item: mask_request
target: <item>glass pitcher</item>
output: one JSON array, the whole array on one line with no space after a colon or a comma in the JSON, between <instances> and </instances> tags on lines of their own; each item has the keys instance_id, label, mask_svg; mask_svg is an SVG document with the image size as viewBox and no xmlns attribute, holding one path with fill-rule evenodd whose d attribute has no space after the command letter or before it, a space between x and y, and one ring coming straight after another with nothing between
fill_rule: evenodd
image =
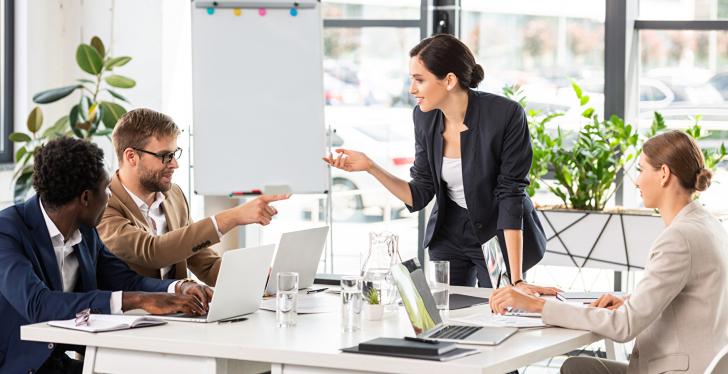
<instances>
[{"instance_id":1,"label":"glass pitcher","mask_svg":"<svg viewBox=\"0 0 728 374\"><path fill-rule=\"evenodd\" d=\"M390 232L370 232L369 250L362 265L361 274L364 279L364 283L367 290L371 287L377 290L382 305L391 305L397 300L397 290L390 269L394 264L402 263L398 248L398 235Z\"/></svg>"}]
</instances>

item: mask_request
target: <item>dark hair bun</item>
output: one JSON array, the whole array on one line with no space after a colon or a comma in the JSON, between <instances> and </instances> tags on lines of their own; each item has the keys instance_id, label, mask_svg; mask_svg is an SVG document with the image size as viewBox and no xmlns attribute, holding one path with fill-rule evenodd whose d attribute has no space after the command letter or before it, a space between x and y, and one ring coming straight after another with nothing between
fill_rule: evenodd
<instances>
[{"instance_id":1,"label":"dark hair bun","mask_svg":"<svg viewBox=\"0 0 728 374\"><path fill-rule=\"evenodd\" d=\"M471 75L471 79L468 85L468 87L473 88L477 88L480 83L484 78L484 71L481 65L479 64L475 64Z\"/></svg>"},{"instance_id":2,"label":"dark hair bun","mask_svg":"<svg viewBox=\"0 0 728 374\"><path fill-rule=\"evenodd\" d=\"M712 173L709 169L702 168L698 173L696 177L695 188L696 191L705 191L711 184Z\"/></svg>"}]
</instances>

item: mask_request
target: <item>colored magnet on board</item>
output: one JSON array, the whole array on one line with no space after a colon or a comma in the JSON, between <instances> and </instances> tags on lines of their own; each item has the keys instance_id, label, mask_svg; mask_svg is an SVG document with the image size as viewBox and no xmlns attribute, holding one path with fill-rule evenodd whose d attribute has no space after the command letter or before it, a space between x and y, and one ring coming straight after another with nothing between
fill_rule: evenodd
<instances>
[{"instance_id":1,"label":"colored magnet on board","mask_svg":"<svg viewBox=\"0 0 728 374\"><path fill-rule=\"evenodd\" d=\"M290 9L290 15L294 17L298 15L298 11L296 7Z\"/></svg>"},{"instance_id":2,"label":"colored magnet on board","mask_svg":"<svg viewBox=\"0 0 728 374\"><path fill-rule=\"evenodd\" d=\"M265 16L267 12L266 9L267 8L259 8L258 10L258 14L261 16Z\"/></svg>"},{"instance_id":3,"label":"colored magnet on board","mask_svg":"<svg viewBox=\"0 0 728 374\"><path fill-rule=\"evenodd\" d=\"M211 7L209 7L208 9L207 7L207 12L209 15L213 15L215 11L215 9Z\"/></svg>"},{"instance_id":4,"label":"colored magnet on board","mask_svg":"<svg viewBox=\"0 0 728 374\"><path fill-rule=\"evenodd\" d=\"M242 12L240 8L235 8L234 7L233 12L235 16L239 16L243 13Z\"/></svg>"}]
</instances>

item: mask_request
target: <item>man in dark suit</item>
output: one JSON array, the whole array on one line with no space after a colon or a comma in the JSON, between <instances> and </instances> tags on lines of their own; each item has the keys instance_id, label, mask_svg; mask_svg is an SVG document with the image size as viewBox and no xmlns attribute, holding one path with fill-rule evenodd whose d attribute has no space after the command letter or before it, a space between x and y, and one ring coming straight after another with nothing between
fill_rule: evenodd
<instances>
[{"instance_id":1,"label":"man in dark suit","mask_svg":"<svg viewBox=\"0 0 728 374\"><path fill-rule=\"evenodd\" d=\"M20 326L44 321L70 319L82 310L90 309L92 313L117 314L133 309L143 309L153 314L183 313L201 315L205 314L212 295L211 289L187 280L177 281L146 278L136 274L122 261L109 252L99 237L95 227L99 222L109 198L108 191L109 177L104 168L103 152L93 143L77 139L61 138L50 142L37 151L34 157L34 175L33 184L37 195L24 202L0 211L0 321L0 372L5 373L81 373L82 361L73 360L65 352L70 350L81 351L83 347L62 346L51 343L27 342L20 340Z\"/></svg>"}]
</instances>

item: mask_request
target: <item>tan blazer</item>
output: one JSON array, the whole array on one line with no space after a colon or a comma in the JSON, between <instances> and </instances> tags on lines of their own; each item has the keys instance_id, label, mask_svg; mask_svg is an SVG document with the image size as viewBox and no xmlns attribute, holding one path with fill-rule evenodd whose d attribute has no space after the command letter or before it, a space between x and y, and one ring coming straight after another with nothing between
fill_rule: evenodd
<instances>
[{"instance_id":1,"label":"tan blazer","mask_svg":"<svg viewBox=\"0 0 728 374\"><path fill-rule=\"evenodd\" d=\"M643 278L624 305L613 311L600 308L585 308L564 303L548 301L544 307L542 316L544 323L577 329L590 330L619 342L624 342L636 338L635 346L628 368L628 373L702 373L719 350L728 344L728 235L720 223L697 202L692 202L681 210L672 222L655 241L651 249Z\"/></svg>"},{"instance_id":2,"label":"tan blazer","mask_svg":"<svg viewBox=\"0 0 728 374\"><path fill-rule=\"evenodd\" d=\"M157 236L122 184L117 173L113 176L110 186L112 195L100 223L97 228L101 238L110 251L123 260L136 272L147 277L160 278L160 269L167 266L175 265L174 278L181 279L187 277L187 267L201 280L211 286L215 285L221 262L220 256L208 246L218 243L220 239L210 218L192 223L189 216L188 203L179 186L173 184L171 189L164 193L165 199L162 205L168 228L167 233Z\"/></svg>"}]
</instances>

